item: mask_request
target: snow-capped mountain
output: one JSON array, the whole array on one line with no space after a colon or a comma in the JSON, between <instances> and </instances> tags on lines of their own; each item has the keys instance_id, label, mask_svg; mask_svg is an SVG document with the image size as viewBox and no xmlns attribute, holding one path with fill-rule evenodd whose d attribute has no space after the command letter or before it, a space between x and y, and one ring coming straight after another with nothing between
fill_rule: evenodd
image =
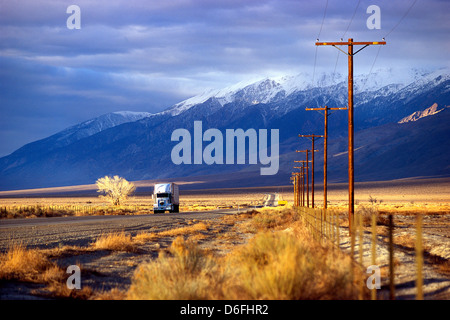
<instances>
[{"instance_id":1,"label":"snow-capped mountain","mask_svg":"<svg viewBox=\"0 0 450 320\"><path fill-rule=\"evenodd\" d=\"M170 139L174 129L183 128L193 132L193 121L202 120L203 128L234 129L280 129L280 172L274 177L265 177L257 183L271 184L288 184L296 149L309 146L307 141L299 140L298 134L323 133L323 115L317 112L305 111L305 107L342 107L347 105L347 79L344 75L322 73L312 77L306 74L264 79L251 83L240 83L223 89L210 91L183 101L157 114L125 112L108 114L72 127L45 139L28 144L7 157L0 158L0 190L93 183L99 177L109 174L118 174L130 180L157 179L212 174L229 174L235 172L256 172L255 179L247 179L245 183L256 183L260 167L244 165L175 165L171 160L171 151L175 143ZM433 115L424 110L435 104L441 108L449 105L450 95L450 69L433 70L408 70L380 69L369 74L355 77L355 141L360 155L355 172L357 179L384 179L422 175L450 175L450 148L449 143L448 108ZM346 151L347 112L341 111L333 114L329 122L330 148L336 155ZM338 181L346 164L342 157L333 157L329 162L330 176ZM435 159L427 159L420 162L415 161L409 146L415 146L420 154L436 154ZM409 116L415 112L431 115L416 121L399 124L399 120ZM384 161L393 165L380 172L371 172L373 166ZM421 143L422 130L427 130L428 143Z\"/></svg>"},{"instance_id":2,"label":"snow-capped mountain","mask_svg":"<svg viewBox=\"0 0 450 320\"><path fill-rule=\"evenodd\" d=\"M321 88L320 94L324 94L323 90L330 94L338 88L347 86L347 77L338 73L321 73L314 76L308 73L301 73L294 76L286 76L274 78L267 78L250 83L243 82L225 88L214 90L210 90L176 104L162 113L173 115L178 115L192 107L203 103L210 99L217 101L221 106L238 101L244 102L249 104L270 103L282 100L292 94L316 88ZM448 80L449 70L440 70L432 71L425 69L405 69L383 68L367 74L359 75L355 77L355 93L361 93L379 91L379 94L386 95L394 93L411 84L420 80L419 85L428 82L441 74L447 75L440 80Z\"/></svg>"},{"instance_id":3,"label":"snow-capped mountain","mask_svg":"<svg viewBox=\"0 0 450 320\"><path fill-rule=\"evenodd\" d=\"M30 143L20 148L11 155L22 157L22 159L19 163L23 161L23 158L35 157L40 154L44 154L56 149L61 148L96 134L104 130L120 125L124 123L137 121L152 116L152 114L147 112L118 111L102 115L93 119L88 120L63 130L47 138ZM14 166L14 164L9 164L9 167Z\"/></svg>"},{"instance_id":4,"label":"snow-capped mountain","mask_svg":"<svg viewBox=\"0 0 450 320\"><path fill-rule=\"evenodd\" d=\"M242 82L222 89L214 90L210 90L181 102L168 109L166 112L172 115L177 115L196 105L203 103L210 99L216 100L220 105L224 106L225 104L232 103L237 101L247 103L250 105L254 104L275 102L283 99L296 92L302 91L316 87L325 87L333 85L338 78L340 83L343 77L338 74L319 74L314 82L311 81L312 75L307 73L301 73L294 76L287 76L272 78L267 78L250 83Z\"/></svg>"},{"instance_id":5,"label":"snow-capped mountain","mask_svg":"<svg viewBox=\"0 0 450 320\"><path fill-rule=\"evenodd\" d=\"M152 116L153 114L145 112L119 111L102 115L93 119L89 120L68 128L58 133L54 137L58 141L64 141L65 144L90 136L99 132L127 122L132 122L148 117Z\"/></svg>"}]
</instances>

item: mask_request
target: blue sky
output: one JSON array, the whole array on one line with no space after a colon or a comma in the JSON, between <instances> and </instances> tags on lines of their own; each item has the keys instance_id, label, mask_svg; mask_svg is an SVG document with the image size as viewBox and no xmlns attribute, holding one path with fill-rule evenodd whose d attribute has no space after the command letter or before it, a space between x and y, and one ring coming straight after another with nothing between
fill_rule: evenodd
<instances>
[{"instance_id":1,"label":"blue sky","mask_svg":"<svg viewBox=\"0 0 450 320\"><path fill-rule=\"evenodd\" d=\"M450 51L450 2L445 0L397 0L393 1L339 0L304 1L300 0L146 0L71 1L0 0L0 156L6 155L27 143L46 137L72 125L109 112L125 110L135 111L158 112L180 101L210 89L221 88L238 82L303 72L312 72L316 60L316 72L333 71L338 51L333 48L321 46L316 53L315 40L318 36L324 41L352 38L358 41L376 41L385 36L388 45L380 49L375 66L438 67L449 66L448 55ZM369 72L379 48L370 48L357 55L355 73ZM72 4L79 5L81 12L81 29L68 30L66 8ZM365 24L370 15L366 11L369 5L378 5L381 11L381 30L369 30ZM341 56L337 71L346 72L346 59ZM407 16L401 20L413 3Z\"/></svg>"}]
</instances>

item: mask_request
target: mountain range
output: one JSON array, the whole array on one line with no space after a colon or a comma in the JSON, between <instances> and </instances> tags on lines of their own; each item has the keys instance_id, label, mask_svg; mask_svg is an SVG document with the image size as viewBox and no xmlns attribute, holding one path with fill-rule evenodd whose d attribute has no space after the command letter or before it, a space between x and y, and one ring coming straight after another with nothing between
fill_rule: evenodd
<instances>
[{"instance_id":1,"label":"mountain range","mask_svg":"<svg viewBox=\"0 0 450 320\"><path fill-rule=\"evenodd\" d=\"M288 184L295 160L303 159L304 155L295 151L312 147L309 139L297 137L301 134L323 134L324 118L320 112L304 110L313 107L347 107L347 80L343 75L322 73L313 76L306 74L264 79L249 83L240 83L227 88L209 91L176 104L159 113L135 112L124 111L107 114L69 128L47 138L27 144L11 154L0 159L0 190L22 189L95 183L98 178L107 175L120 175L129 180L158 180L208 175L222 177L218 183L210 182L210 187L220 187ZM449 116L450 72L447 68L430 71L414 69L403 70L383 69L355 78L355 181L384 180L425 176L450 176ZM202 121L203 129L214 128L224 133L228 129L279 129L280 170L274 176L260 176L260 164L227 165L223 164L173 164L170 153L177 142L170 140L174 130L181 128L193 133L194 121ZM328 172L330 181L341 182L347 179L347 111L335 111L329 118ZM321 140L316 143L316 174L321 175L323 161Z\"/></svg>"}]
</instances>

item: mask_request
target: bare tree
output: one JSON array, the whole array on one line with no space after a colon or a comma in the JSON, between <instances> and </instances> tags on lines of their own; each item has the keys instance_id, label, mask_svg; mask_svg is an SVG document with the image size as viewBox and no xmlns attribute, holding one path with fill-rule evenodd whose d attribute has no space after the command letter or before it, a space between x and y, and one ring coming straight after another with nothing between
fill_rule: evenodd
<instances>
[{"instance_id":1,"label":"bare tree","mask_svg":"<svg viewBox=\"0 0 450 320\"><path fill-rule=\"evenodd\" d=\"M125 201L128 197L136 188L134 184L130 182L123 178L116 175L115 177L106 176L97 180L96 184L98 188L98 192L102 192L106 195L100 195L100 197L104 198L111 202L114 205L120 205L121 202Z\"/></svg>"}]
</instances>

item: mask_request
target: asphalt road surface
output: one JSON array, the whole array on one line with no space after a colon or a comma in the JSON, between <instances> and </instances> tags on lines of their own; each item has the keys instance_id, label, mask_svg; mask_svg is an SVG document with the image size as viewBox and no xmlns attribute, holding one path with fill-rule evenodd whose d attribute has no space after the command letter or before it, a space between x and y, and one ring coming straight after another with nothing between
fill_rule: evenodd
<instances>
[{"instance_id":1,"label":"asphalt road surface","mask_svg":"<svg viewBox=\"0 0 450 320\"><path fill-rule=\"evenodd\" d=\"M0 220L0 249L3 253L10 245L20 243L30 248L50 248L67 245L87 246L100 236L112 232L119 232L123 231L130 234L135 235L140 232L157 232L180 227L187 224L191 220L207 220L217 218L224 215L238 213L237 209L224 209L208 211L141 215L123 215L58 217L23 219L4 219ZM241 212L245 210L240 209Z\"/></svg>"}]
</instances>

